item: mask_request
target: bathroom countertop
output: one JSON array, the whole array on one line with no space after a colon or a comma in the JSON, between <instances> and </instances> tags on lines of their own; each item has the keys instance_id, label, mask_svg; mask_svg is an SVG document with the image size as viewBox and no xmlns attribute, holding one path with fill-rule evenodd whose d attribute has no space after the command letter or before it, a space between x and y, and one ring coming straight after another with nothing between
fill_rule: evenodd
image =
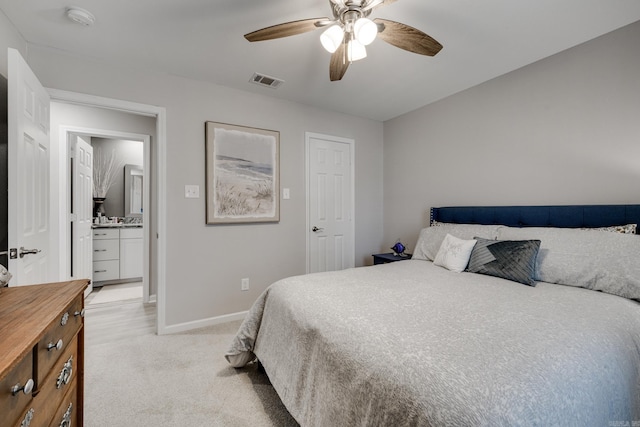
<instances>
[{"instance_id":1,"label":"bathroom countertop","mask_svg":"<svg viewBox=\"0 0 640 427\"><path fill-rule=\"evenodd\" d=\"M144 224L138 223L127 223L129 224L121 223L106 223L104 224L92 224L92 228L96 229L97 228L142 228Z\"/></svg>"}]
</instances>

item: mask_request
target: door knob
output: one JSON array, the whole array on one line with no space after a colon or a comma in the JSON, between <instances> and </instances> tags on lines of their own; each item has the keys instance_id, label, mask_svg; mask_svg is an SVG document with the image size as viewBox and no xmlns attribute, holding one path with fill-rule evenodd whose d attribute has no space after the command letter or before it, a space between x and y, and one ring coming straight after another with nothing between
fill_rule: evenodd
<instances>
[{"instance_id":1,"label":"door knob","mask_svg":"<svg viewBox=\"0 0 640 427\"><path fill-rule=\"evenodd\" d=\"M19 252L19 257L22 258L26 255L31 254L36 254L42 251L39 249L25 249L24 247L20 247Z\"/></svg>"},{"instance_id":2,"label":"door knob","mask_svg":"<svg viewBox=\"0 0 640 427\"><path fill-rule=\"evenodd\" d=\"M317 227L318 226L313 226L312 231L315 232L323 231L325 229L321 228Z\"/></svg>"}]
</instances>

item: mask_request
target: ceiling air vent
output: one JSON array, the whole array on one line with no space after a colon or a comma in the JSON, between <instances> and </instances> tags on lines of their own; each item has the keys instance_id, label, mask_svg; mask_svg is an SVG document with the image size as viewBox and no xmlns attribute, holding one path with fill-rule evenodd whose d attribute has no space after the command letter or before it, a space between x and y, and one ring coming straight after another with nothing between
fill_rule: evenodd
<instances>
[{"instance_id":1,"label":"ceiling air vent","mask_svg":"<svg viewBox=\"0 0 640 427\"><path fill-rule=\"evenodd\" d=\"M284 83L284 81L280 79L257 73L254 73L250 81L251 82L258 85L265 86L275 89Z\"/></svg>"}]
</instances>

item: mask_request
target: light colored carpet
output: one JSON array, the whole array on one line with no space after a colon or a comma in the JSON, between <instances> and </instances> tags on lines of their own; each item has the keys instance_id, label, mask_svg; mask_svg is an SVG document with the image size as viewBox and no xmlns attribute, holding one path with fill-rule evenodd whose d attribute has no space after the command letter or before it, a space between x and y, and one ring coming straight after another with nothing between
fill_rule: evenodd
<instances>
[{"instance_id":1,"label":"light colored carpet","mask_svg":"<svg viewBox=\"0 0 640 427\"><path fill-rule=\"evenodd\" d=\"M85 388L85 427L133 426L140 427L189 426L193 427L206 426L298 426L281 402L265 374L255 366L239 370L230 367L223 356L241 322L231 322L187 333L162 336L147 334L103 343L94 339L86 345Z\"/></svg>"},{"instance_id":2,"label":"light colored carpet","mask_svg":"<svg viewBox=\"0 0 640 427\"><path fill-rule=\"evenodd\" d=\"M143 299L143 290L141 282L136 282L134 283L128 283L112 285L106 285L96 289L91 293L95 296L90 296L86 301L88 305L102 304L135 299Z\"/></svg>"}]
</instances>

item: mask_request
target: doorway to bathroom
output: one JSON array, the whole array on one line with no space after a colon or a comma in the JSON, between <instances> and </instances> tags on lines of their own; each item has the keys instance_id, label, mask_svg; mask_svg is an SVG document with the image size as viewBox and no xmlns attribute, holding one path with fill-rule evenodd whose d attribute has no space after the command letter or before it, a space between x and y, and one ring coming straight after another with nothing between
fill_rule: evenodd
<instances>
[{"instance_id":1,"label":"doorway to bathroom","mask_svg":"<svg viewBox=\"0 0 640 427\"><path fill-rule=\"evenodd\" d=\"M59 267L61 275L73 278L91 277L94 288L87 291L87 306L121 301L138 302L155 302L156 296L150 265L151 254L154 248L150 237L153 221L151 154L156 125L155 118L121 111L54 101L51 106L52 141L57 138L60 158L59 188L64 189L57 205L50 208L59 213L60 247L61 258ZM103 184L102 188L85 185L87 164L90 164L92 181ZM101 196L99 205L94 202L94 196Z\"/></svg>"}]
</instances>

